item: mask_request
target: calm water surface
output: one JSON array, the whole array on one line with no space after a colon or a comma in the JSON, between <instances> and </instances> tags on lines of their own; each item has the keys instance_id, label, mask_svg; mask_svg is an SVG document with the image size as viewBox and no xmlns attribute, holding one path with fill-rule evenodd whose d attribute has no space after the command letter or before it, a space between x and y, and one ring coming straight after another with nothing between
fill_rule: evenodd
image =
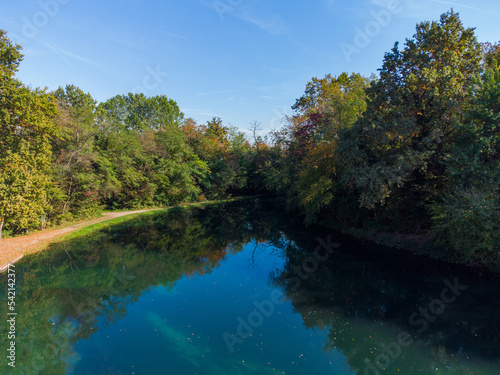
<instances>
[{"instance_id":1,"label":"calm water surface","mask_svg":"<svg viewBox=\"0 0 500 375\"><path fill-rule=\"evenodd\" d=\"M480 274L460 268L357 242L323 228L302 226L300 220L274 211L269 202L247 202L152 213L83 237L52 246L49 251L25 259L16 265L16 368L7 366L7 280L5 274L0 276L2 305L1 374L357 374L500 374L500 279L494 275Z\"/></svg>"}]
</instances>

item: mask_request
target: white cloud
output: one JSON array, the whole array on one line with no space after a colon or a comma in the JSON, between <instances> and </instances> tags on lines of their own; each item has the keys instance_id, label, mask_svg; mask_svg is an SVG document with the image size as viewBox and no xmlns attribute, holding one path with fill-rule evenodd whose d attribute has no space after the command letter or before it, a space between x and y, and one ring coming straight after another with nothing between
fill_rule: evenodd
<instances>
[{"instance_id":1,"label":"white cloud","mask_svg":"<svg viewBox=\"0 0 500 375\"><path fill-rule=\"evenodd\" d=\"M429 0L436 3L438 3L445 4L457 7L462 7L475 10L482 11L486 11L486 9L482 9L468 5L452 2L447 1L433 0Z\"/></svg>"},{"instance_id":2,"label":"white cloud","mask_svg":"<svg viewBox=\"0 0 500 375\"><path fill-rule=\"evenodd\" d=\"M101 68L101 65L100 65L94 61L82 56L76 54L69 51L64 50L59 48L58 51L63 54L67 56L80 61L88 65L93 66L97 68Z\"/></svg>"},{"instance_id":3,"label":"white cloud","mask_svg":"<svg viewBox=\"0 0 500 375\"><path fill-rule=\"evenodd\" d=\"M280 16L273 14L268 15L264 17L258 17L251 14L247 12L240 12L235 11L234 15L239 18L254 25L259 28L273 35L282 35L286 34L288 30L284 21Z\"/></svg>"},{"instance_id":4,"label":"white cloud","mask_svg":"<svg viewBox=\"0 0 500 375\"><path fill-rule=\"evenodd\" d=\"M49 48L54 52L64 61L76 71L77 71L76 67L67 59L64 57L62 51L60 50L48 43L38 40L41 43Z\"/></svg>"}]
</instances>

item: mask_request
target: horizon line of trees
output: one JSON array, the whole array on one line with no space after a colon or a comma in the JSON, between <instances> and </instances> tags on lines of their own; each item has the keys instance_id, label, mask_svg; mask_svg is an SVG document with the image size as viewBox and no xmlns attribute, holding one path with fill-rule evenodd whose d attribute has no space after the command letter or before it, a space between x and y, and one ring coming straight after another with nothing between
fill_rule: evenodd
<instances>
[{"instance_id":1,"label":"horizon line of trees","mask_svg":"<svg viewBox=\"0 0 500 375\"><path fill-rule=\"evenodd\" d=\"M272 133L273 141L268 158L262 168L265 186L284 199L287 209L300 210L306 215L306 222L334 223L341 228L359 228L376 233L388 232L413 233L430 232L442 258L463 263L500 264L500 44L478 43L473 28L465 28L456 12L452 10L441 15L439 21L423 22L417 25L415 33L401 49L398 43L385 56L378 77L367 78L355 73L313 78L293 107L294 113L283 128Z\"/></svg>"},{"instance_id":2,"label":"horizon line of trees","mask_svg":"<svg viewBox=\"0 0 500 375\"><path fill-rule=\"evenodd\" d=\"M234 193L245 191L251 165L247 162L253 149L243 134L234 127L226 127L217 116L205 124L197 124L193 119L185 118L175 101L164 95L149 97L141 93L119 95L99 104L88 94L72 84L50 92L29 88L14 77L22 60L21 47L11 42L4 31L0 30L0 67L1 71L0 94L0 238L3 230L10 234L18 234L57 223L95 216L104 208L115 209L166 206L187 202L224 198Z\"/></svg>"},{"instance_id":3,"label":"horizon line of trees","mask_svg":"<svg viewBox=\"0 0 500 375\"><path fill-rule=\"evenodd\" d=\"M14 77L22 58L20 49L0 30L1 87L0 110L0 235L3 227L11 234L41 228L49 224L92 216L104 207L112 209L170 205L189 201L224 198L232 194L264 194L279 197L286 209L303 213L307 223L335 222L340 227L360 227L378 232L386 231L412 233L431 231L445 258L460 262L499 262L500 226L500 44L478 43L473 29L464 27L457 13L451 10L435 21L418 23L414 36L400 49L398 43L386 54L378 77L367 78L355 73L312 79L293 107L294 114L286 118L282 128L272 131L269 138L256 137L258 122L252 123L254 142L249 142L237 128L224 126L221 119L215 118L203 125L184 117L176 102L163 95L150 97L140 94L119 95L99 104L87 93L72 84L50 93L28 88Z\"/></svg>"}]
</instances>

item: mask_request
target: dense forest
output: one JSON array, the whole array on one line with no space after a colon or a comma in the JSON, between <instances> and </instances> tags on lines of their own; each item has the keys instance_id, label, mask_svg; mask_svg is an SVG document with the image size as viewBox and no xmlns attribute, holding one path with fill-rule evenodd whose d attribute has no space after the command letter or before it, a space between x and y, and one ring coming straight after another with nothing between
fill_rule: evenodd
<instances>
[{"instance_id":1,"label":"dense forest","mask_svg":"<svg viewBox=\"0 0 500 375\"><path fill-rule=\"evenodd\" d=\"M185 117L174 100L163 95L151 97L135 93L120 95L99 103L78 87L67 85L52 92L27 87L15 75L22 60L21 47L9 40L6 32L0 30L0 234L18 234L73 220L96 216L104 209L140 208L255 194L276 198L286 210L303 214L305 222L333 225L343 230L354 229L375 233L399 233L428 236L439 249L440 258L462 263L500 264L500 44L479 43L473 29L464 27L457 13L451 11L442 15L439 21L418 23L415 34L400 48L397 42L385 56L378 75L367 78L355 73L344 73L312 79L293 106L294 114L283 119L283 126L263 138L257 135L258 123L253 123L254 137L249 141L238 128L226 126L219 117L201 125Z\"/></svg>"}]
</instances>

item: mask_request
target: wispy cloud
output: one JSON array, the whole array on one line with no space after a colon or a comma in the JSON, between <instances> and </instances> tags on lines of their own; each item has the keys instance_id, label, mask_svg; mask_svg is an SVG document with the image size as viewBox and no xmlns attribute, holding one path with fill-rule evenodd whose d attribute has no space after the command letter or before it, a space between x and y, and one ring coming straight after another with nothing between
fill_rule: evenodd
<instances>
[{"instance_id":1,"label":"wispy cloud","mask_svg":"<svg viewBox=\"0 0 500 375\"><path fill-rule=\"evenodd\" d=\"M93 66L97 68L102 68L101 65L100 65L94 61L82 56L76 54L69 51L58 48L59 52L65 55L82 62L88 65Z\"/></svg>"},{"instance_id":2,"label":"wispy cloud","mask_svg":"<svg viewBox=\"0 0 500 375\"><path fill-rule=\"evenodd\" d=\"M218 95L229 94L234 94L242 91L240 90L231 89L229 90L222 90L206 92L199 92L195 95L202 96Z\"/></svg>"},{"instance_id":3,"label":"wispy cloud","mask_svg":"<svg viewBox=\"0 0 500 375\"><path fill-rule=\"evenodd\" d=\"M162 30L145 26L143 25L132 23L128 23L129 25L142 28L146 30L152 31L154 32L163 34L171 36L177 38L185 40L190 40L189 38L178 34Z\"/></svg>"},{"instance_id":4,"label":"wispy cloud","mask_svg":"<svg viewBox=\"0 0 500 375\"><path fill-rule=\"evenodd\" d=\"M82 56L66 50L55 46L39 39L36 39L38 42L47 47L54 52L64 61L69 65L75 70L78 70L72 62L71 60L76 60L90 66L100 69L102 69L102 66L94 61Z\"/></svg>"},{"instance_id":5,"label":"wispy cloud","mask_svg":"<svg viewBox=\"0 0 500 375\"><path fill-rule=\"evenodd\" d=\"M426 1L418 0L401 0L404 10L399 16L399 17L415 19L415 18L422 19L432 19L436 18L436 8L431 4L444 4L450 7L457 8L454 10L459 10L460 8L464 8L474 10L478 12L486 13L495 15L498 14L490 9L483 9L473 5L476 5L471 1L472 5L464 4L460 2L441 0L430 0ZM372 0L372 4L384 7L390 0Z\"/></svg>"},{"instance_id":6,"label":"wispy cloud","mask_svg":"<svg viewBox=\"0 0 500 375\"><path fill-rule=\"evenodd\" d=\"M69 61L64 57L60 50L50 44L37 39L40 43L46 46L54 52L64 61L69 65L76 71L77 71L77 68Z\"/></svg>"},{"instance_id":7,"label":"wispy cloud","mask_svg":"<svg viewBox=\"0 0 500 375\"><path fill-rule=\"evenodd\" d=\"M282 17L277 14L273 13L260 14L256 15L255 8L256 3L251 3L247 1L239 5L231 6L230 4L223 12L224 16L234 16L259 28L273 35L283 35L287 33L288 29L285 22ZM218 13L222 11L216 7L221 7L216 1L199 0L199 2L205 6L214 10L214 13Z\"/></svg>"},{"instance_id":8,"label":"wispy cloud","mask_svg":"<svg viewBox=\"0 0 500 375\"><path fill-rule=\"evenodd\" d=\"M288 73L290 72L284 69L280 68L278 68L270 67L266 69L269 71L279 73Z\"/></svg>"},{"instance_id":9,"label":"wispy cloud","mask_svg":"<svg viewBox=\"0 0 500 375\"><path fill-rule=\"evenodd\" d=\"M266 85L255 87L255 90L263 92L263 94L271 92L272 93L285 93L289 90L290 86L288 82L283 82L273 85Z\"/></svg>"},{"instance_id":10,"label":"wispy cloud","mask_svg":"<svg viewBox=\"0 0 500 375\"><path fill-rule=\"evenodd\" d=\"M41 57L47 55L49 52L44 48L33 48L29 47L31 48L23 48L22 51L23 55L33 57Z\"/></svg>"},{"instance_id":11,"label":"wispy cloud","mask_svg":"<svg viewBox=\"0 0 500 375\"><path fill-rule=\"evenodd\" d=\"M242 20L250 23L254 25L260 29L265 31L273 35L282 35L286 34L288 30L284 21L280 16L274 14L266 15L265 17L252 15L247 11L243 11L241 12L235 11L234 15Z\"/></svg>"},{"instance_id":12,"label":"wispy cloud","mask_svg":"<svg viewBox=\"0 0 500 375\"><path fill-rule=\"evenodd\" d=\"M487 11L486 9L482 9L472 6L458 3L454 2L443 1L439 0L429 0L435 3L438 3L450 5L458 7L462 7L479 11L485 12Z\"/></svg>"}]
</instances>

